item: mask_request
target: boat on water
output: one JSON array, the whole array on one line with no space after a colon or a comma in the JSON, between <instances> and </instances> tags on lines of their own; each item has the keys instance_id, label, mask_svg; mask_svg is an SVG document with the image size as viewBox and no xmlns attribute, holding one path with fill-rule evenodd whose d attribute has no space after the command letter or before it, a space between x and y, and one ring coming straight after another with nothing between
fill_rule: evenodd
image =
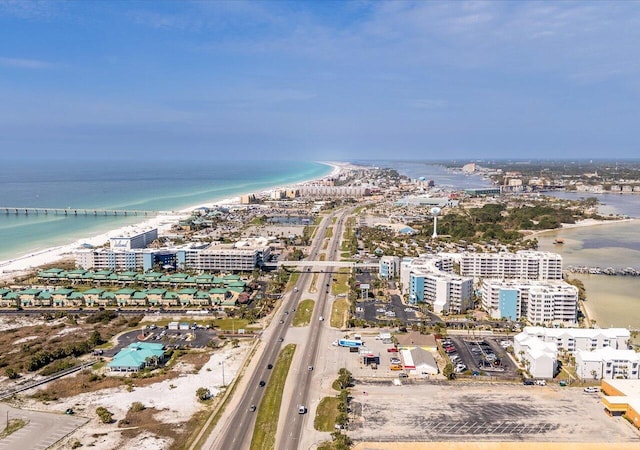
<instances>
[{"instance_id":1,"label":"boat on water","mask_svg":"<svg viewBox=\"0 0 640 450\"><path fill-rule=\"evenodd\" d=\"M561 245L564 244L564 239L560 238L556 238L553 242L555 244Z\"/></svg>"}]
</instances>

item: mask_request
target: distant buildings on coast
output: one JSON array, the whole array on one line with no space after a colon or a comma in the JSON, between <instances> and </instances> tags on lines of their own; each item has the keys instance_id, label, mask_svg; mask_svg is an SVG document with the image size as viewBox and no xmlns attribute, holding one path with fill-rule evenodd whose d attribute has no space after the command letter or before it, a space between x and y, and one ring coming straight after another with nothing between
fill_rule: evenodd
<instances>
[{"instance_id":1,"label":"distant buildings on coast","mask_svg":"<svg viewBox=\"0 0 640 450\"><path fill-rule=\"evenodd\" d=\"M252 271L256 268L261 266L270 258L270 247L266 238L252 238L239 241L233 244L190 244L174 247L156 248L147 248L147 245L158 237L158 229L153 229L131 236L117 237L110 239L110 248L86 249L77 250L74 255L77 266L84 269L109 270L129 270L146 272L158 267L205 272L221 271L228 272Z\"/></svg>"}]
</instances>

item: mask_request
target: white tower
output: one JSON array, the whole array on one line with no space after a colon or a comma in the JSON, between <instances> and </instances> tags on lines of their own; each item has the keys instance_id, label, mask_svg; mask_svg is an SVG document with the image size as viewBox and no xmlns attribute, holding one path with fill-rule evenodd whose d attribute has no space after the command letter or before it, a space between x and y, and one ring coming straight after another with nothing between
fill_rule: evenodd
<instances>
[{"instance_id":1,"label":"white tower","mask_svg":"<svg viewBox=\"0 0 640 450\"><path fill-rule=\"evenodd\" d=\"M434 226L432 238L437 238L437 218L441 211L442 210L438 207L432 207L430 211L434 218Z\"/></svg>"}]
</instances>

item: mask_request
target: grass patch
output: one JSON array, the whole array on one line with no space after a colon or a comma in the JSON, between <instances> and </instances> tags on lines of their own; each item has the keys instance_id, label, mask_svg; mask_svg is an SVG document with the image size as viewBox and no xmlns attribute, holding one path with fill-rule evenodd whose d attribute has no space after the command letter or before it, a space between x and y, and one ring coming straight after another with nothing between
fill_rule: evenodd
<instances>
[{"instance_id":1,"label":"grass patch","mask_svg":"<svg viewBox=\"0 0 640 450\"><path fill-rule=\"evenodd\" d=\"M330 326L337 328L342 328L346 322L348 314L349 307L349 303L348 299L342 298L334 301L332 306L330 322Z\"/></svg>"},{"instance_id":2,"label":"grass patch","mask_svg":"<svg viewBox=\"0 0 640 450\"><path fill-rule=\"evenodd\" d=\"M301 274L299 273L301 272L294 272L292 273L291 273L288 284L291 290L297 284Z\"/></svg>"},{"instance_id":3,"label":"grass patch","mask_svg":"<svg viewBox=\"0 0 640 450\"><path fill-rule=\"evenodd\" d=\"M347 294L349 291L349 286L348 281L349 283L350 273L344 273L342 268L340 272L333 275L336 280L333 284L332 288L332 292L334 295Z\"/></svg>"},{"instance_id":4,"label":"grass patch","mask_svg":"<svg viewBox=\"0 0 640 450\"><path fill-rule=\"evenodd\" d=\"M326 259L326 255L327 254L323 253L319 255L319 261L325 261Z\"/></svg>"},{"instance_id":5,"label":"grass patch","mask_svg":"<svg viewBox=\"0 0 640 450\"><path fill-rule=\"evenodd\" d=\"M334 429L336 418L338 414L338 406L340 399L336 397L324 397L320 402L317 408L314 423L314 428L319 431L332 432Z\"/></svg>"},{"instance_id":6,"label":"grass patch","mask_svg":"<svg viewBox=\"0 0 640 450\"><path fill-rule=\"evenodd\" d=\"M333 227L331 226L326 229L325 239L326 238L332 238L333 236Z\"/></svg>"},{"instance_id":7,"label":"grass patch","mask_svg":"<svg viewBox=\"0 0 640 450\"><path fill-rule=\"evenodd\" d=\"M288 344L280 353L274 367L272 375L259 408L253 435L250 448L254 450L272 449L275 448L275 440L284 387L296 346L293 344Z\"/></svg>"},{"instance_id":8,"label":"grass patch","mask_svg":"<svg viewBox=\"0 0 640 450\"><path fill-rule=\"evenodd\" d=\"M228 318L222 318L214 320L214 326L220 330L232 332L232 331L237 332L238 329L247 329L249 324L248 320L244 319L234 318L236 319Z\"/></svg>"},{"instance_id":9,"label":"grass patch","mask_svg":"<svg viewBox=\"0 0 640 450\"><path fill-rule=\"evenodd\" d=\"M314 273L310 284L310 288L309 292L313 292L312 293L317 291L317 287L316 285L318 277L318 273Z\"/></svg>"},{"instance_id":10,"label":"grass patch","mask_svg":"<svg viewBox=\"0 0 640 450\"><path fill-rule=\"evenodd\" d=\"M310 299L306 299L301 301L297 307L293 320L293 327L299 327L309 325L313 311L314 305L314 301Z\"/></svg>"},{"instance_id":11,"label":"grass patch","mask_svg":"<svg viewBox=\"0 0 640 450\"><path fill-rule=\"evenodd\" d=\"M6 437L19 430L28 424L27 420L19 419L10 419L7 425L0 433L0 440Z\"/></svg>"}]
</instances>

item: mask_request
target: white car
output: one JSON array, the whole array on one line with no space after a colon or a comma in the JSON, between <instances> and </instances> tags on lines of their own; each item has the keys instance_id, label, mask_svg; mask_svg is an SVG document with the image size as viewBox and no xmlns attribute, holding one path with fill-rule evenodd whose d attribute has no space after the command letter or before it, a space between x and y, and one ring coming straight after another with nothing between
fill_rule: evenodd
<instances>
[{"instance_id":1,"label":"white car","mask_svg":"<svg viewBox=\"0 0 640 450\"><path fill-rule=\"evenodd\" d=\"M598 393L600 392L600 388L593 386L588 386L590 387L586 387L583 389L585 393Z\"/></svg>"},{"instance_id":2,"label":"white car","mask_svg":"<svg viewBox=\"0 0 640 450\"><path fill-rule=\"evenodd\" d=\"M539 386L546 386L546 380L542 379L540 379L535 381L535 384Z\"/></svg>"},{"instance_id":3,"label":"white car","mask_svg":"<svg viewBox=\"0 0 640 450\"><path fill-rule=\"evenodd\" d=\"M467 366L463 364L458 364L455 368L455 372L457 373L461 373L465 371L467 368Z\"/></svg>"}]
</instances>

